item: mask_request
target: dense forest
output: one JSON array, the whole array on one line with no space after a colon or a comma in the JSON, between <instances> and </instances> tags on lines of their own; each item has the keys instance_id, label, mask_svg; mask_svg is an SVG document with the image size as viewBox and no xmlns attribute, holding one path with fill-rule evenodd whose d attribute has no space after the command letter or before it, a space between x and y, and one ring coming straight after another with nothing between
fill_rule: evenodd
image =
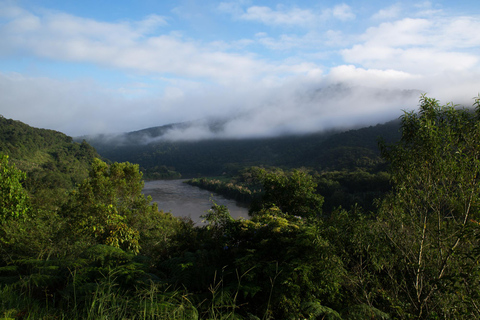
<instances>
[{"instance_id":1,"label":"dense forest","mask_svg":"<svg viewBox=\"0 0 480 320\"><path fill-rule=\"evenodd\" d=\"M206 176L216 176L224 174L235 175L244 168L252 166L274 166L286 169L291 168L308 167L318 171L347 170L353 170L361 168L370 172L381 170L383 162L378 147L378 140L381 136L386 142L391 143L400 139L398 120L370 127L340 132L320 132L312 134L271 138L245 139L216 139L196 141L163 141L162 136L171 126L156 127L111 137L102 136L84 137L102 156L113 161L122 162L126 161L139 164L145 178L164 178L173 177L196 178Z\"/></svg>"},{"instance_id":2,"label":"dense forest","mask_svg":"<svg viewBox=\"0 0 480 320\"><path fill-rule=\"evenodd\" d=\"M345 154L350 159L367 154L351 152L365 147L365 129L321 137L309 136L310 143L298 143L306 137L292 137L292 146L278 156L286 159L263 163L251 153L233 163L235 151L227 151L221 169L231 168L226 177L205 163L193 168L188 174L213 173L221 178L200 178L196 183L228 191L250 203L249 219L232 219L226 207L212 203L212 208L204 214L205 225L195 225L190 219L180 219L163 212L142 193L143 177L140 165L129 162L105 163L86 142L78 143L59 133L31 128L18 122L2 119L0 167L0 319L470 319L480 317L480 228L479 224L480 194L480 98L476 99L472 109L463 109L422 96L418 112L405 112L397 124L400 131L398 140L385 139L369 161L351 162L343 168L327 164ZM182 165L172 168L171 164L144 153L153 166L182 173ZM328 153L314 149L337 150L341 140L350 135L350 152ZM248 141L246 145L273 148L276 142L273 138L270 142ZM50 174L64 181L54 193L45 191L54 187ZM308 162L298 162L309 153ZM303 149L304 154L288 156Z\"/></svg>"},{"instance_id":3,"label":"dense forest","mask_svg":"<svg viewBox=\"0 0 480 320\"><path fill-rule=\"evenodd\" d=\"M83 181L88 175L89 170L94 159L99 156L93 147L84 141L76 144L71 137L57 131L33 128L19 121L4 118L0 116L0 153L9 157L9 162L26 174L26 178L23 183L29 194L32 201L37 204L48 205L54 205L56 201L60 201L64 193Z\"/></svg>"}]
</instances>

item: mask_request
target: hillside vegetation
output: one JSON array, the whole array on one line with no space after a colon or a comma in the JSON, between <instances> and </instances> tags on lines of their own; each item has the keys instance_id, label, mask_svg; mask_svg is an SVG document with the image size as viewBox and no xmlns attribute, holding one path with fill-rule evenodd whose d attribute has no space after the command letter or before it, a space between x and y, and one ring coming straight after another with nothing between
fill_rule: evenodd
<instances>
[{"instance_id":1,"label":"hillside vegetation","mask_svg":"<svg viewBox=\"0 0 480 320\"><path fill-rule=\"evenodd\" d=\"M87 176L93 159L98 156L94 148L85 142L77 143L70 137L62 133L52 130L34 128L19 121L0 117L0 154L8 155L10 163L15 164L17 168L26 173L27 177L24 183L34 200L46 204L57 195L62 194L84 180ZM43 200L49 198L48 202Z\"/></svg>"},{"instance_id":2,"label":"hillside vegetation","mask_svg":"<svg viewBox=\"0 0 480 320\"><path fill-rule=\"evenodd\" d=\"M350 170L357 168L363 168L369 171L378 171L383 163L378 147L378 140L381 136L386 142L395 142L400 138L398 121L393 121L388 123L339 133L320 133L296 136L286 136L275 138L241 139L216 139L196 141L168 141L162 140L162 136L170 127L164 127L152 128L130 133L116 137L83 137L96 148L100 155L113 161L126 161L139 164L146 178L155 177L155 173L162 173L164 175L156 177L168 177L168 169L176 177L173 172L179 173L186 178L206 176L217 176L225 173L235 175L243 168L253 166L272 166L288 168L308 167L317 171Z\"/></svg>"},{"instance_id":3,"label":"hillside vegetation","mask_svg":"<svg viewBox=\"0 0 480 320\"><path fill-rule=\"evenodd\" d=\"M318 177L306 168L253 167L241 172L242 179L260 188L251 204L248 219L233 220L226 207L212 203L212 208L204 214L205 225L194 225L190 219L179 219L163 212L142 194L143 180L138 165L127 162L108 164L97 158L92 161L87 178L60 196L64 199L56 206L43 206L31 201L31 192L23 186L26 175L4 154L0 159L0 318L19 319L474 319L480 317L480 196L480 97L475 100L474 111L456 108L452 105L441 105L434 99L422 96L418 112L406 112L401 119L401 138L396 143L380 143L381 156L386 162L392 187L380 195L367 211L358 205L335 205L329 198L348 187L358 191L364 183L377 184L376 175L361 170L320 173ZM352 181L344 186L330 181L324 174L335 174L337 180Z\"/></svg>"}]
</instances>

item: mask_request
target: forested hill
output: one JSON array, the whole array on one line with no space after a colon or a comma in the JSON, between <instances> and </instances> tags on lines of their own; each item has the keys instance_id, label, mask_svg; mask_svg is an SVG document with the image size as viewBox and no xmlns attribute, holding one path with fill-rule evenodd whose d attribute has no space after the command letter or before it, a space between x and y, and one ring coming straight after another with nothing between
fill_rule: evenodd
<instances>
[{"instance_id":1,"label":"forested hill","mask_svg":"<svg viewBox=\"0 0 480 320\"><path fill-rule=\"evenodd\" d=\"M249 166L275 166L289 168L293 168L305 166L318 170L335 170L346 169L351 170L359 167L370 170L375 170L382 162L378 148L378 140L380 136L388 142L399 140L399 121L395 120L387 123L344 132L314 133L316 134L257 139L215 139L196 141L167 141L161 139L161 135L172 126L182 126L178 124L152 128L125 134L121 136L106 138L105 136L85 137L88 142L94 146L100 155L113 161L138 163L144 172L146 178L158 178L167 177L175 171L180 173L184 177L219 175L225 172L234 173L239 169Z\"/></svg>"},{"instance_id":2,"label":"forested hill","mask_svg":"<svg viewBox=\"0 0 480 320\"><path fill-rule=\"evenodd\" d=\"M9 156L9 161L27 174L26 186L31 195L36 195L36 200L49 199L60 191L70 189L87 177L89 168L94 158L98 156L94 148L86 142L77 143L70 137L62 133L52 130L34 128L24 123L0 116L0 153ZM52 193L47 196L45 192Z\"/></svg>"}]
</instances>

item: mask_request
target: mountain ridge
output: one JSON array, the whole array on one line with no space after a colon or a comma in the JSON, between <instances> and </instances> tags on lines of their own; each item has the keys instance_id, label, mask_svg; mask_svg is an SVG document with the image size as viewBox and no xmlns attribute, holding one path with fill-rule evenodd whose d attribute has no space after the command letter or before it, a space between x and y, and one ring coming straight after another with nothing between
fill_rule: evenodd
<instances>
[{"instance_id":1,"label":"mountain ridge","mask_svg":"<svg viewBox=\"0 0 480 320\"><path fill-rule=\"evenodd\" d=\"M90 143L100 155L111 160L120 162L127 161L139 164L147 179L157 170L163 171L168 170L178 172L185 177L190 177L220 175L226 173L234 173L244 167L260 165L267 166L276 166L288 168L305 166L317 170L333 170L352 169L360 167L375 171L377 166L382 164L378 147L378 138L382 137L388 144L400 138L399 129L400 123L398 119L381 124L356 129L323 131L307 134L294 134L268 138L223 138L219 137L199 140L193 140L173 141L162 138L167 131L173 128L188 128L193 122L179 123L147 128L114 136L101 135L80 137Z\"/></svg>"},{"instance_id":2,"label":"mountain ridge","mask_svg":"<svg viewBox=\"0 0 480 320\"><path fill-rule=\"evenodd\" d=\"M73 138L55 130L36 128L17 120L9 119L2 116L0 120L0 154L8 155L10 162L27 174L25 186L35 201L43 202L43 199L54 199L62 194L66 190L70 190L88 176L88 171L94 158L99 156L93 147L84 141L76 143Z\"/></svg>"}]
</instances>

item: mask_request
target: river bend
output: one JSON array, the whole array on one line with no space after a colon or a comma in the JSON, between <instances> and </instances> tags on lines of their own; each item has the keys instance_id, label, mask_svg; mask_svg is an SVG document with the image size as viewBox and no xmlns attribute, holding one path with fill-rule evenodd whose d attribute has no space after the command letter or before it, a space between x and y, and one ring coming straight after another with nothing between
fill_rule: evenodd
<instances>
[{"instance_id":1,"label":"river bend","mask_svg":"<svg viewBox=\"0 0 480 320\"><path fill-rule=\"evenodd\" d=\"M227 206L232 217L236 219L240 217L248 218L248 209L239 205L233 200L227 199L220 195L184 183L185 179L178 179L174 180L162 180L146 181L144 186L143 193L152 197L152 200L158 204L159 209L165 212L171 212L174 216L181 217L190 217L196 223L200 223L202 219L199 217L211 208L212 204L210 200L212 196L217 204Z\"/></svg>"}]
</instances>

